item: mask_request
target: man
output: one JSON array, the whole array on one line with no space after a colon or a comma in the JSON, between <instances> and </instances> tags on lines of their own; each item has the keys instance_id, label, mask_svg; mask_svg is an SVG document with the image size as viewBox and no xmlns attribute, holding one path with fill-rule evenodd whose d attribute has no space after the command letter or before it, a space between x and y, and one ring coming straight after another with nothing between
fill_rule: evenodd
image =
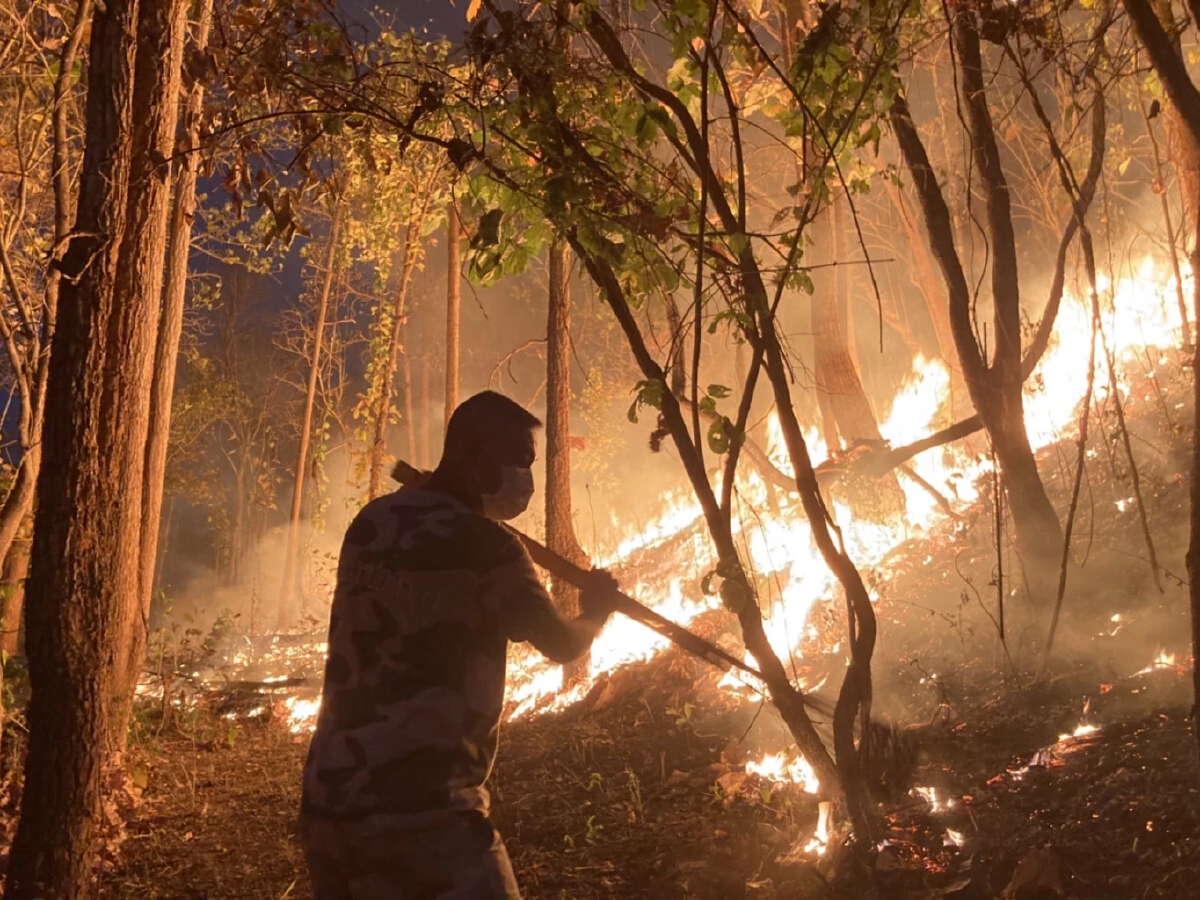
<instances>
[{"instance_id":1,"label":"man","mask_svg":"<svg viewBox=\"0 0 1200 900\"><path fill-rule=\"evenodd\" d=\"M554 662L566 663L586 652L611 612L607 599L616 585L609 573L597 572L593 589L583 592L580 617L566 621L557 614L520 541L498 523L523 513L532 497L537 419L513 401L489 390L464 401L450 418L440 465L421 487L407 487L368 503L351 524L343 543L331 616L323 700L304 773L301 827L316 900L513 900L520 897L505 848L489 819L486 782L496 753L508 641L527 641Z\"/></svg>"}]
</instances>

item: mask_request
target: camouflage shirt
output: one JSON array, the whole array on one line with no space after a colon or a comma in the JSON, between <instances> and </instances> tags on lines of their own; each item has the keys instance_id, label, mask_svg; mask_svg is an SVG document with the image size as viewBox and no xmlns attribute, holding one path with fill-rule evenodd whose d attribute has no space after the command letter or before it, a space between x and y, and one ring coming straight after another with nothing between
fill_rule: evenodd
<instances>
[{"instance_id":1,"label":"camouflage shirt","mask_svg":"<svg viewBox=\"0 0 1200 900\"><path fill-rule=\"evenodd\" d=\"M556 614L524 548L512 534L442 493L406 488L370 502L354 519L343 542L331 615L323 700L304 773L303 808L308 815L349 820L451 809L487 809L488 796L483 787L495 755L504 691L508 641L527 641L556 624Z\"/></svg>"}]
</instances>

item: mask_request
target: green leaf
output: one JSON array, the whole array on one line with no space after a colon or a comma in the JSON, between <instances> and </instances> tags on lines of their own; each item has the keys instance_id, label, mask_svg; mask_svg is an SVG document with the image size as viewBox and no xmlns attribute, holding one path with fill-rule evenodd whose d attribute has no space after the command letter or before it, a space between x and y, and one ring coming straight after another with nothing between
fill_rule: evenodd
<instances>
[{"instance_id":1,"label":"green leaf","mask_svg":"<svg viewBox=\"0 0 1200 900\"><path fill-rule=\"evenodd\" d=\"M714 420L710 425L707 432L707 440L710 450L717 455L724 455L730 448L733 429L731 421L723 416Z\"/></svg>"},{"instance_id":2,"label":"green leaf","mask_svg":"<svg viewBox=\"0 0 1200 900\"><path fill-rule=\"evenodd\" d=\"M727 386L719 384L710 384L706 391L708 395L718 400L729 398L731 391Z\"/></svg>"}]
</instances>

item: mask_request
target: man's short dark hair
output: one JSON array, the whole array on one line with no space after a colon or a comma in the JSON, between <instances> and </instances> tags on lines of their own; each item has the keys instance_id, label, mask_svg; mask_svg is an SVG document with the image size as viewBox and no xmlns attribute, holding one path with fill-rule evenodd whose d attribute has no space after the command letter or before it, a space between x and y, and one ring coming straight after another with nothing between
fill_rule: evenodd
<instances>
[{"instance_id":1,"label":"man's short dark hair","mask_svg":"<svg viewBox=\"0 0 1200 900\"><path fill-rule=\"evenodd\" d=\"M488 390L476 394L461 403L453 412L448 424L445 439L446 448L464 448L481 440L493 439L500 441L532 431L542 426L542 421L513 400L495 391Z\"/></svg>"}]
</instances>

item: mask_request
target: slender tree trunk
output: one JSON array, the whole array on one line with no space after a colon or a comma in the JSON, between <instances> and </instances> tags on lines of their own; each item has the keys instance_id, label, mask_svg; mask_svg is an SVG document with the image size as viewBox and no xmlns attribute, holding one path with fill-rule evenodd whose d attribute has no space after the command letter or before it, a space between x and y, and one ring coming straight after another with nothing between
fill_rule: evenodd
<instances>
[{"instance_id":1,"label":"slender tree trunk","mask_svg":"<svg viewBox=\"0 0 1200 900\"><path fill-rule=\"evenodd\" d=\"M57 325L52 344L31 570L28 586L27 646L32 693L28 713L30 733L21 818L13 845L5 896L11 900L82 900L90 895L105 754L116 746L124 652L138 608L141 496L149 412L150 374L160 295L168 197L164 174L154 162L171 154L184 6L180 1L140 5L122 0L108 0L94 16L89 59L85 151L75 227L63 260Z\"/></svg>"},{"instance_id":2,"label":"slender tree trunk","mask_svg":"<svg viewBox=\"0 0 1200 900\"><path fill-rule=\"evenodd\" d=\"M186 294L197 177L199 169L199 152L190 152L179 162L175 182L175 195L169 226L170 252L154 361L142 504L143 508L139 578L140 618L135 622L128 650L122 692L131 698L142 668L156 564L173 397ZM189 91L184 112L183 137L190 149L199 144L204 88L198 81ZM200 53L206 49L212 14L212 0L199 0L195 46ZM122 712L122 721L127 723L130 710Z\"/></svg>"},{"instance_id":3,"label":"slender tree trunk","mask_svg":"<svg viewBox=\"0 0 1200 900\"><path fill-rule=\"evenodd\" d=\"M244 459L239 465L235 475L234 515L231 527L231 537L226 582L230 585L238 584L242 571L242 563L246 526L245 467L246 463ZM264 614L263 621L274 618Z\"/></svg>"},{"instance_id":4,"label":"slender tree trunk","mask_svg":"<svg viewBox=\"0 0 1200 900\"><path fill-rule=\"evenodd\" d=\"M939 355L951 373L951 383L952 397L965 391L956 358L954 342L947 306L940 294L940 281L923 234L919 229L904 195L894 183L887 181L888 191L900 217L911 253L910 278L921 294L933 326Z\"/></svg>"},{"instance_id":5,"label":"slender tree trunk","mask_svg":"<svg viewBox=\"0 0 1200 900\"><path fill-rule=\"evenodd\" d=\"M444 427L448 426L450 417L459 402L460 370L461 269L461 229L455 199L452 193L449 202L447 230L447 298Z\"/></svg>"},{"instance_id":6,"label":"slender tree trunk","mask_svg":"<svg viewBox=\"0 0 1200 900\"><path fill-rule=\"evenodd\" d=\"M422 354L420 392L418 399L418 406L420 410L419 437L419 465L426 470L432 469L431 457L432 451L430 422L432 409L431 394L432 367L429 352Z\"/></svg>"},{"instance_id":7,"label":"slender tree trunk","mask_svg":"<svg viewBox=\"0 0 1200 900\"><path fill-rule=\"evenodd\" d=\"M345 204L339 197L335 201L314 328L306 393L300 424L300 432L294 473L291 505L279 603L279 630L285 630L294 624L298 610L296 591L300 524L313 415L321 366L321 357L328 306L333 281L337 250Z\"/></svg>"},{"instance_id":8,"label":"slender tree trunk","mask_svg":"<svg viewBox=\"0 0 1200 900\"><path fill-rule=\"evenodd\" d=\"M70 140L68 125L71 83L79 48L92 16L92 0L79 0L71 33L63 47L54 86L52 165L54 207L52 261L45 273L44 304L41 332L27 349L27 359L37 363L27 367L32 380L30 392L22 397L21 422L18 432L23 454L14 485L0 510L0 558L6 558L13 542L32 507L41 461L40 443L46 398L50 353L45 351L52 342L59 294L60 272L57 266L74 220L72 182L69 162ZM17 359L10 361L15 368Z\"/></svg>"},{"instance_id":9,"label":"slender tree trunk","mask_svg":"<svg viewBox=\"0 0 1200 900\"><path fill-rule=\"evenodd\" d=\"M406 307L401 324L401 344L402 350L401 365L403 382L402 397L402 417L404 422L408 448L407 458L411 460L417 458L417 428L414 415L414 396L412 355L408 311Z\"/></svg>"},{"instance_id":10,"label":"slender tree trunk","mask_svg":"<svg viewBox=\"0 0 1200 900\"><path fill-rule=\"evenodd\" d=\"M569 561L586 569L591 565L577 539L572 518L570 449L571 359L570 324L570 251L565 241L557 240L551 247L549 253L549 295L548 300L545 453L546 464L545 513L546 546ZM571 618L580 612L578 589L564 581L551 577L551 594L560 613ZM587 670L590 657L586 656L564 667L565 682L579 679Z\"/></svg>"},{"instance_id":11,"label":"slender tree trunk","mask_svg":"<svg viewBox=\"0 0 1200 900\"><path fill-rule=\"evenodd\" d=\"M166 509L161 521L160 532L156 556L156 562L151 584L152 588L152 597L155 589L162 590L163 586L165 563L170 551L170 542L174 525L174 517L176 502L175 494L164 499ZM153 609L153 602L150 608Z\"/></svg>"},{"instance_id":12,"label":"slender tree trunk","mask_svg":"<svg viewBox=\"0 0 1200 900\"><path fill-rule=\"evenodd\" d=\"M1036 605L1051 603L1063 530L1040 479L1025 425L1022 394L1025 375L1021 349L1018 271L1008 191L983 86L979 39L970 16L960 11L953 22L960 50L962 78L972 149L986 203L988 229L993 250L992 289L994 308L992 363L985 360L974 335L971 294L954 241L951 219L925 150L903 97L896 97L890 118L918 194L930 240L948 290L952 332L968 391L996 452L1013 515L1018 546Z\"/></svg>"},{"instance_id":13,"label":"slender tree trunk","mask_svg":"<svg viewBox=\"0 0 1200 900\"><path fill-rule=\"evenodd\" d=\"M387 432L392 410L392 394L407 314L409 288L418 257L423 217L414 213L406 227L404 262L397 292L389 341L375 409L373 442L370 450L368 496L372 499L380 495L382 485Z\"/></svg>"},{"instance_id":14,"label":"slender tree trunk","mask_svg":"<svg viewBox=\"0 0 1200 900\"><path fill-rule=\"evenodd\" d=\"M19 643L20 623L25 591L24 586L28 571L30 556L30 543L28 539L19 537L10 544L9 551L4 558L2 579L0 577L0 592L4 598L3 615L3 632L0 638L0 650L5 660L17 654Z\"/></svg>"}]
</instances>

